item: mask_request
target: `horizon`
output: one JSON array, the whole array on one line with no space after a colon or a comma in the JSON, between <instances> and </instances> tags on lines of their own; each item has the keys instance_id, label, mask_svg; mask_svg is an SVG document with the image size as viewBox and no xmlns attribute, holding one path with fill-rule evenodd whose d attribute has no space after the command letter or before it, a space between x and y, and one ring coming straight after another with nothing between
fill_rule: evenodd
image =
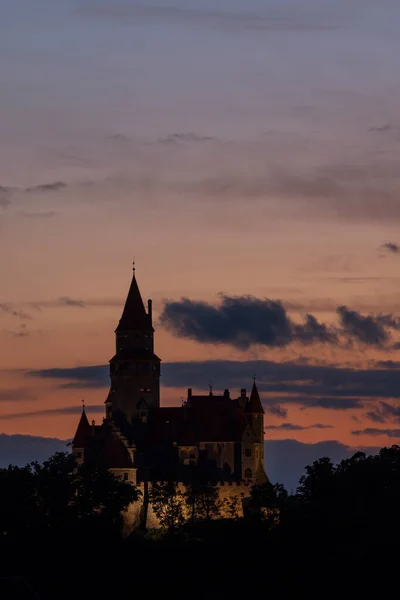
<instances>
[{"instance_id":1,"label":"horizon","mask_svg":"<svg viewBox=\"0 0 400 600\"><path fill-rule=\"evenodd\" d=\"M0 0L3 17L0 27L0 60L4 92L0 102L0 197L3 291L0 301L1 330L0 434L66 439L74 437L83 398L90 414L100 423L108 387L107 365L113 354L114 334L130 284L130 264L134 255L142 298L153 298L156 354L161 357L161 405L180 405L189 387L196 391L229 389L233 398L245 386L249 392L255 374L264 408L266 441L294 440L307 445L332 442L354 449L392 445L400 439L400 307L398 296L400 257L399 217L400 113L396 105L399 46L395 28L400 6L385 0L378 9L371 0L358 2L303 0L301 8L291 0L220 2L217 10L212 2L161 0L144 5L132 0L117 5L98 0L69 2L42 0L35 10L27 0L18 3Z\"/></svg>"}]
</instances>

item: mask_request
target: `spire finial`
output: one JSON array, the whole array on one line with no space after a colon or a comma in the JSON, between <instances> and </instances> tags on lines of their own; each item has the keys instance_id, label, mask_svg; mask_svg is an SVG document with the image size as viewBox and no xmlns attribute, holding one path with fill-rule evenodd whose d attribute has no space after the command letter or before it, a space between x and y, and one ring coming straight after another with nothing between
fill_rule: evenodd
<instances>
[{"instance_id":1,"label":"spire finial","mask_svg":"<svg viewBox=\"0 0 400 600\"><path fill-rule=\"evenodd\" d=\"M85 403L84 399L81 400L82 406L82 411L84 414L85 410Z\"/></svg>"},{"instance_id":2,"label":"spire finial","mask_svg":"<svg viewBox=\"0 0 400 600\"><path fill-rule=\"evenodd\" d=\"M253 374L253 381L255 384L256 380L256 374Z\"/></svg>"},{"instance_id":3,"label":"spire finial","mask_svg":"<svg viewBox=\"0 0 400 600\"><path fill-rule=\"evenodd\" d=\"M213 385L209 384L209 396L212 396L213 395L212 386Z\"/></svg>"},{"instance_id":4,"label":"spire finial","mask_svg":"<svg viewBox=\"0 0 400 600\"><path fill-rule=\"evenodd\" d=\"M133 264L132 262L133 266L133 272L135 275L135 256L133 256Z\"/></svg>"}]
</instances>

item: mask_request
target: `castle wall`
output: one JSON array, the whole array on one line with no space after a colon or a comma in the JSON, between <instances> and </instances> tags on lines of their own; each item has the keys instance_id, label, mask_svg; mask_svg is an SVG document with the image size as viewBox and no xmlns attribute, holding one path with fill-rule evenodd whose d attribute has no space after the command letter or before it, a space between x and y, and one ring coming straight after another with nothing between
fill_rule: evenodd
<instances>
[{"instance_id":1,"label":"castle wall","mask_svg":"<svg viewBox=\"0 0 400 600\"><path fill-rule=\"evenodd\" d=\"M158 518L155 513L151 504L146 502L147 494L146 483L141 482L137 487L141 494L138 501L131 504L123 514L124 522L124 535L128 535L135 529L141 527L149 529L159 529L161 526ZM221 510L221 518L243 517L243 509L247 499L250 497L251 483L243 481L242 482L222 483L216 486L219 493L219 499L226 504L230 499L234 508L236 507L236 515L233 515L227 506ZM183 510L185 518L189 518L189 508L182 502ZM181 483L177 484L179 490L183 493L185 492L185 486Z\"/></svg>"}]
</instances>

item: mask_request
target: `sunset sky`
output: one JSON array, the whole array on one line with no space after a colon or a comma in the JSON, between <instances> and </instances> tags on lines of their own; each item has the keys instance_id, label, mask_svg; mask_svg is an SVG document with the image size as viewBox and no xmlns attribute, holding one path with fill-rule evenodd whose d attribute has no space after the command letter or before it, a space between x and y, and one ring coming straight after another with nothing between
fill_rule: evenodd
<instances>
[{"instance_id":1,"label":"sunset sky","mask_svg":"<svg viewBox=\"0 0 400 600\"><path fill-rule=\"evenodd\" d=\"M2 277L0 304L0 432L67 439L74 433L83 398L97 422L101 421L107 388L107 363L114 353L114 333L129 286L133 259L144 300L154 299L156 353L162 358L162 404L180 404L188 386L199 390L250 387L255 373L265 407L266 439L293 439L308 443L335 440L352 447L388 445L400 440L400 79L399 1L395 0L148 0L141 3L130 0L0 0L0 270Z\"/></svg>"}]
</instances>

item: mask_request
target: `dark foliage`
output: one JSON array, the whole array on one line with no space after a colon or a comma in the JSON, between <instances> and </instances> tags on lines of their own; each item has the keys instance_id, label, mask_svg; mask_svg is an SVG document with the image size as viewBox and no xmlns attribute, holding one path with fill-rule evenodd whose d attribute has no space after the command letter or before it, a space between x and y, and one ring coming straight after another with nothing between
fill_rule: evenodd
<instances>
[{"instance_id":1,"label":"dark foliage","mask_svg":"<svg viewBox=\"0 0 400 600\"><path fill-rule=\"evenodd\" d=\"M0 577L22 577L42 599L125 598L141 595L148 597L177 597L185 594L191 600L254 597L264 598L272 594L317 597L334 594L383 595L388 587L397 581L397 549L400 530L400 447L383 448L376 457L359 453L335 466L328 458L323 458L308 466L295 494L288 494L282 486L267 484L253 488L250 505L243 519L211 519L216 500L212 486L202 485L187 489L187 498L170 483L154 488L152 500L165 515L166 525L175 535L152 537L139 531L124 539L121 533L119 513L137 494L136 489L125 482L111 478L107 472L86 468L76 468L69 455L56 455L42 465L34 464L21 469L11 467L0 471ZM180 502L200 503L201 511L185 523L177 507Z\"/></svg>"}]
</instances>

